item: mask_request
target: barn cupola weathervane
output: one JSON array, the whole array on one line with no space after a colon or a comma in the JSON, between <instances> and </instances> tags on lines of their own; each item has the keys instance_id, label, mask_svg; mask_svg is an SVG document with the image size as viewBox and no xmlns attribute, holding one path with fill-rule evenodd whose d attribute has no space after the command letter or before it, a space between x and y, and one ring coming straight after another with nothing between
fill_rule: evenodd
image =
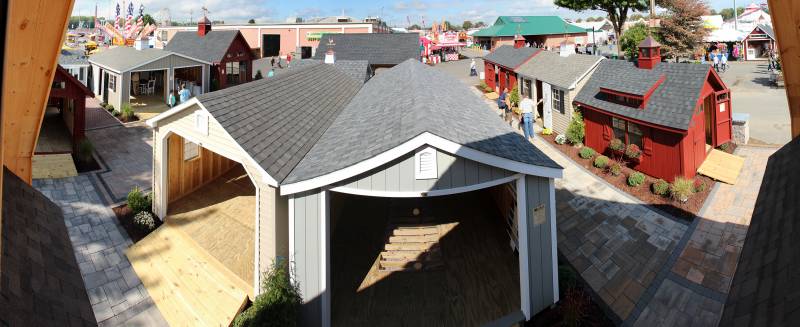
<instances>
[{"instance_id":1,"label":"barn cupola weathervane","mask_svg":"<svg viewBox=\"0 0 800 327\"><path fill-rule=\"evenodd\" d=\"M650 16L649 27L647 31L648 35L638 46L639 50L638 67L644 69L653 69L661 60L660 50L661 46L651 35L651 31L655 26L655 0L650 0Z\"/></svg>"},{"instance_id":2,"label":"barn cupola weathervane","mask_svg":"<svg viewBox=\"0 0 800 327\"><path fill-rule=\"evenodd\" d=\"M331 36L329 36L328 39L327 46L327 50L325 56L324 63L329 64L334 64L335 62L335 53L334 48L335 44Z\"/></svg>"}]
</instances>

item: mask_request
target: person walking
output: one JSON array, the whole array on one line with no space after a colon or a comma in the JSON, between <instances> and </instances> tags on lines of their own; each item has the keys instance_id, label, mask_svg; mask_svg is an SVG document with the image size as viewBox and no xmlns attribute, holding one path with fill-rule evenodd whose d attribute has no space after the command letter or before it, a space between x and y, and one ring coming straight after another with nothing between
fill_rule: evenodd
<instances>
[{"instance_id":1,"label":"person walking","mask_svg":"<svg viewBox=\"0 0 800 327\"><path fill-rule=\"evenodd\" d=\"M291 66L292 57L291 52L287 54L287 68L290 68Z\"/></svg>"},{"instance_id":2,"label":"person walking","mask_svg":"<svg viewBox=\"0 0 800 327\"><path fill-rule=\"evenodd\" d=\"M274 68L272 68L268 73L267 77L270 78L274 76L275 72L274 73Z\"/></svg>"},{"instance_id":3,"label":"person walking","mask_svg":"<svg viewBox=\"0 0 800 327\"><path fill-rule=\"evenodd\" d=\"M176 104L176 100L175 91L173 90L169 90L168 105L170 107L174 107Z\"/></svg>"},{"instance_id":4,"label":"person walking","mask_svg":"<svg viewBox=\"0 0 800 327\"><path fill-rule=\"evenodd\" d=\"M470 76L477 76L476 64L474 59L471 59L470 68Z\"/></svg>"},{"instance_id":5,"label":"person walking","mask_svg":"<svg viewBox=\"0 0 800 327\"><path fill-rule=\"evenodd\" d=\"M721 61L720 65L721 65L722 72L725 72L727 69L727 65L728 57L727 53L725 53L720 55L721 59L720 61Z\"/></svg>"},{"instance_id":6,"label":"person walking","mask_svg":"<svg viewBox=\"0 0 800 327\"><path fill-rule=\"evenodd\" d=\"M711 55L713 62L713 66L716 72L719 72L719 63L720 59L715 50L715 52L712 52Z\"/></svg>"},{"instance_id":7,"label":"person walking","mask_svg":"<svg viewBox=\"0 0 800 327\"><path fill-rule=\"evenodd\" d=\"M271 64L271 67L274 67L275 65L275 57L271 57L271 62L270 60Z\"/></svg>"},{"instance_id":8,"label":"person walking","mask_svg":"<svg viewBox=\"0 0 800 327\"><path fill-rule=\"evenodd\" d=\"M504 88L497 100L499 109L503 110L503 116L505 121L510 123L511 119L509 103L508 94L508 89Z\"/></svg>"},{"instance_id":9,"label":"person walking","mask_svg":"<svg viewBox=\"0 0 800 327\"><path fill-rule=\"evenodd\" d=\"M534 136L532 124L533 124L533 113L534 101L528 97L524 97L520 104L522 114L523 126L523 131L526 139L532 140Z\"/></svg>"},{"instance_id":10,"label":"person walking","mask_svg":"<svg viewBox=\"0 0 800 327\"><path fill-rule=\"evenodd\" d=\"M181 84L181 92L180 90L179 95L180 103L182 104L188 101L191 96L191 94L187 87L185 83Z\"/></svg>"}]
</instances>

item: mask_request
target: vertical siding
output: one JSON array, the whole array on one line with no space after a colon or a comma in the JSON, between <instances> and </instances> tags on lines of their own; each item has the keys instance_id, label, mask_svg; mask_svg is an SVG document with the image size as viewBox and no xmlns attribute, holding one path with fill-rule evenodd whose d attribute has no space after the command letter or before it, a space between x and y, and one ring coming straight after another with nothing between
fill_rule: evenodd
<instances>
[{"instance_id":1,"label":"vertical siding","mask_svg":"<svg viewBox=\"0 0 800 327\"><path fill-rule=\"evenodd\" d=\"M168 145L168 202L172 202L180 198L193 192L204 185L222 175L237 164L235 162L222 156L202 147L199 148L199 157L188 161L184 160L183 155L184 139L178 135L173 134L169 136Z\"/></svg>"},{"instance_id":2,"label":"vertical siding","mask_svg":"<svg viewBox=\"0 0 800 327\"><path fill-rule=\"evenodd\" d=\"M467 186L505 178L514 174L513 172L480 163L453 155L443 151L437 150L437 178L420 180L416 179L414 169L414 153L407 154L385 165L363 174L349 179L338 185L353 190L396 192L425 192L435 190L443 190Z\"/></svg>"},{"instance_id":3,"label":"vertical siding","mask_svg":"<svg viewBox=\"0 0 800 327\"><path fill-rule=\"evenodd\" d=\"M528 230L528 242L530 289L531 306L533 315L543 310L555 302L556 294L554 294L553 275L553 265L552 250L555 245L555 239L551 232L551 211L555 209L549 204L549 179L533 176L526 176L526 187ZM538 224L534 221L533 212L540 204L545 206L546 221Z\"/></svg>"},{"instance_id":4,"label":"vertical siding","mask_svg":"<svg viewBox=\"0 0 800 327\"><path fill-rule=\"evenodd\" d=\"M103 91L108 92L108 103L113 105L116 110L119 110L121 106L123 97L122 98L121 91L123 88L121 85L123 81L122 75L117 74L107 70L103 70L109 74L104 78L110 78L110 76L116 76L116 87L112 89L109 83L109 88ZM102 88L102 85L98 86Z\"/></svg>"},{"instance_id":5,"label":"vertical siding","mask_svg":"<svg viewBox=\"0 0 800 327\"><path fill-rule=\"evenodd\" d=\"M294 196L294 239L295 277L299 285L304 302L302 310L303 326L314 326L319 325L321 316L320 266L320 223L320 195L318 191L302 193Z\"/></svg>"}]
</instances>

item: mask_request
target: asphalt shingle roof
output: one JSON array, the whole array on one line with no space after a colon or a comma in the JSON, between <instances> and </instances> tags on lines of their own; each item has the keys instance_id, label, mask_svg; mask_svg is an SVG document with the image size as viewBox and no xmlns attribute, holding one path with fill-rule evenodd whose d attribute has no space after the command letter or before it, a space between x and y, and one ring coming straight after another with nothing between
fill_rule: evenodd
<instances>
[{"instance_id":1,"label":"asphalt shingle roof","mask_svg":"<svg viewBox=\"0 0 800 327\"><path fill-rule=\"evenodd\" d=\"M482 58L486 61L494 63L508 68L515 69L533 56L542 49L538 48L526 47L516 48L510 45L504 45L497 48Z\"/></svg>"},{"instance_id":2,"label":"asphalt shingle roof","mask_svg":"<svg viewBox=\"0 0 800 327\"><path fill-rule=\"evenodd\" d=\"M537 79L562 88L569 88L575 84L603 59L604 57L578 54L571 54L566 57L562 57L558 52L550 51L542 51L527 62L521 65L515 72L526 77Z\"/></svg>"},{"instance_id":3,"label":"asphalt shingle roof","mask_svg":"<svg viewBox=\"0 0 800 327\"><path fill-rule=\"evenodd\" d=\"M764 24L758 24L757 27L759 28L771 38L776 41L776 37L773 29L770 25Z\"/></svg>"},{"instance_id":4,"label":"asphalt shingle roof","mask_svg":"<svg viewBox=\"0 0 800 327\"><path fill-rule=\"evenodd\" d=\"M698 99L710 68L708 64L694 64L659 62L652 70L638 69L634 63L621 60L602 60L587 83L574 99L574 101L616 114L654 124L683 130L687 130ZM605 100L600 91L601 87L632 93L638 92L642 89L653 85L650 81L661 75L665 76L665 80L651 95L649 101L644 109L633 108Z\"/></svg>"},{"instance_id":5,"label":"asphalt shingle roof","mask_svg":"<svg viewBox=\"0 0 800 327\"><path fill-rule=\"evenodd\" d=\"M473 34L474 37L484 37L513 36L518 33L523 36L528 35L549 35L571 33L586 33L585 29L567 22L558 16L499 16L494 24Z\"/></svg>"},{"instance_id":6,"label":"asphalt shingle roof","mask_svg":"<svg viewBox=\"0 0 800 327\"><path fill-rule=\"evenodd\" d=\"M320 176L355 164L389 150L423 133L428 132L473 149L523 163L555 168L561 167L514 131L488 109L481 100L464 85L445 73L427 66L415 60L408 60L400 65L376 75L362 88L308 153L283 182L292 183Z\"/></svg>"},{"instance_id":7,"label":"asphalt shingle roof","mask_svg":"<svg viewBox=\"0 0 800 327\"><path fill-rule=\"evenodd\" d=\"M338 114L350 101L355 96L362 84L335 67L323 64L317 64L294 70L282 75L263 79L213 92L200 95L196 97L211 114L246 152L276 180L281 182L316 142Z\"/></svg>"},{"instance_id":8,"label":"asphalt shingle roof","mask_svg":"<svg viewBox=\"0 0 800 327\"><path fill-rule=\"evenodd\" d=\"M199 36L196 31L186 31L176 33L165 47L164 49L206 62L215 63L221 62L230 46L239 32L238 30L212 30L203 37Z\"/></svg>"},{"instance_id":9,"label":"asphalt shingle roof","mask_svg":"<svg viewBox=\"0 0 800 327\"><path fill-rule=\"evenodd\" d=\"M67 229L61 209L44 195L7 170L3 168L2 240L2 253L0 253L0 275L2 279L0 286L0 326L97 326L96 321Z\"/></svg>"},{"instance_id":10,"label":"asphalt shingle roof","mask_svg":"<svg viewBox=\"0 0 800 327\"><path fill-rule=\"evenodd\" d=\"M357 34L323 34L313 59L318 59L323 60L329 47L328 43L329 39L333 40L336 60L366 60L373 66L378 65L382 66L399 64L408 59L420 60L420 54L419 35L415 33L369 33Z\"/></svg>"},{"instance_id":11,"label":"asphalt shingle roof","mask_svg":"<svg viewBox=\"0 0 800 327\"><path fill-rule=\"evenodd\" d=\"M70 51L72 50L66 50L62 49L59 56L59 65L65 66L74 65L89 65L88 57L82 51L76 50Z\"/></svg>"},{"instance_id":12,"label":"asphalt shingle roof","mask_svg":"<svg viewBox=\"0 0 800 327\"><path fill-rule=\"evenodd\" d=\"M370 69L368 61L364 60L336 60L333 65L335 68L339 69L355 80L362 82L366 82L370 77ZM299 60L292 60L291 67L283 69L276 69L275 74L276 76L285 74L294 70L312 65L323 63L323 60L313 59L303 59Z\"/></svg>"},{"instance_id":13,"label":"asphalt shingle roof","mask_svg":"<svg viewBox=\"0 0 800 327\"><path fill-rule=\"evenodd\" d=\"M138 50L132 47L120 46L115 48L111 48L100 52L89 57L89 61L109 68L121 72L125 72L129 70L140 66L148 62L154 61L172 54L172 52L160 49L153 48L149 48Z\"/></svg>"},{"instance_id":14,"label":"asphalt shingle roof","mask_svg":"<svg viewBox=\"0 0 800 327\"><path fill-rule=\"evenodd\" d=\"M769 158L750 224L722 316L719 326L797 326L800 321L800 250L796 242L800 237L800 190L800 172L797 168L797 160L800 156L800 138L795 138Z\"/></svg>"}]
</instances>

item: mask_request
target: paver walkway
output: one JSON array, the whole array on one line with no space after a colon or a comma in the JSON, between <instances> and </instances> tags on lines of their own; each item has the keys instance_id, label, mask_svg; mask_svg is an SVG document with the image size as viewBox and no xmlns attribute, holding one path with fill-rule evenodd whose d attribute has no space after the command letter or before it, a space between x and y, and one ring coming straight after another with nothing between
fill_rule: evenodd
<instances>
[{"instance_id":1,"label":"paver walkway","mask_svg":"<svg viewBox=\"0 0 800 327\"><path fill-rule=\"evenodd\" d=\"M86 98L85 119L85 130L91 130L111 127L116 126L122 126L122 124L105 109L100 107L100 100L93 98Z\"/></svg>"},{"instance_id":2,"label":"paver walkway","mask_svg":"<svg viewBox=\"0 0 800 327\"><path fill-rule=\"evenodd\" d=\"M166 326L166 323L131 266L124 252L132 243L129 237L118 223L112 210L103 203L89 175L81 175L74 177L58 179L35 180L32 185L61 207L67 228L92 306L96 318L100 326L136 325L145 326Z\"/></svg>"},{"instance_id":3,"label":"paver walkway","mask_svg":"<svg viewBox=\"0 0 800 327\"><path fill-rule=\"evenodd\" d=\"M107 204L113 204L122 202L130 190L137 186L143 189L151 189L152 173L152 130L142 123L125 126L121 125L113 127L87 131L87 136L95 147L96 155L103 167L102 171L91 173L98 179L103 201Z\"/></svg>"},{"instance_id":4,"label":"paver walkway","mask_svg":"<svg viewBox=\"0 0 800 327\"><path fill-rule=\"evenodd\" d=\"M532 143L564 168L564 177L556 181L558 251L565 257L592 289L595 296L606 305L613 321L628 326L717 326L747 229L768 156L776 149L741 146L735 154L746 157L745 166L736 185L718 184L712 192L698 218L691 221L678 219L654 209L611 185L584 169L539 137ZM493 102L485 100L487 106L499 114Z\"/></svg>"}]
</instances>

